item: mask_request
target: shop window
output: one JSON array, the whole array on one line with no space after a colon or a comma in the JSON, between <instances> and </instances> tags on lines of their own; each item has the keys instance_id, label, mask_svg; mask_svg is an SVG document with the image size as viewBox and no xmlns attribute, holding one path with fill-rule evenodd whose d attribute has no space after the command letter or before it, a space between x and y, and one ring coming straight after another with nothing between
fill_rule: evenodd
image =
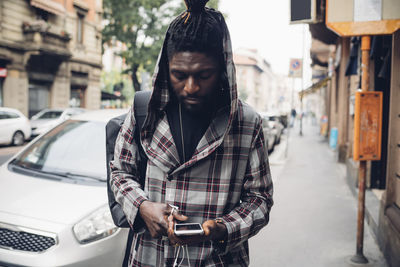
<instances>
[{"instance_id":1,"label":"shop window","mask_svg":"<svg viewBox=\"0 0 400 267\"><path fill-rule=\"evenodd\" d=\"M84 102L85 96L85 89L83 88L71 88L71 90L69 104L70 107L80 107L84 108L85 106L85 100Z\"/></svg>"}]
</instances>

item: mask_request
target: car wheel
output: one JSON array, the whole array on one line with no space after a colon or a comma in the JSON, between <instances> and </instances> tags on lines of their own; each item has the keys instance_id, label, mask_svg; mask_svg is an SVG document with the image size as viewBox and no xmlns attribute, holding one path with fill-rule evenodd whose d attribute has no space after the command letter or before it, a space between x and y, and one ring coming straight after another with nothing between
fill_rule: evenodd
<instances>
[{"instance_id":1,"label":"car wheel","mask_svg":"<svg viewBox=\"0 0 400 267\"><path fill-rule=\"evenodd\" d=\"M25 140L24 135L21 131L16 131L18 132L15 132L12 138L12 144L16 146L20 146L23 145Z\"/></svg>"}]
</instances>

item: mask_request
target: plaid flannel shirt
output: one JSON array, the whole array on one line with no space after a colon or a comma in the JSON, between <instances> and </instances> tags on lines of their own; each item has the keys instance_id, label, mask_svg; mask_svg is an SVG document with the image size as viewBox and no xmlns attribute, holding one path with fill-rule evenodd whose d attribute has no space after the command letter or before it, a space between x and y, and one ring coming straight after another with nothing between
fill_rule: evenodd
<instances>
[{"instance_id":1,"label":"plaid flannel shirt","mask_svg":"<svg viewBox=\"0 0 400 267\"><path fill-rule=\"evenodd\" d=\"M270 210L272 206L272 183L260 116L250 107L237 99L235 76L229 33L227 28L224 45L226 64L226 71L230 86L229 94L230 106L218 112L197 147L191 159L183 164L179 164L179 158L164 109L169 100L168 82L165 76L167 72L165 54L161 53L156 69L153 93L150 102L148 114L141 133L141 142L148 159L145 184L141 186L137 170L138 147L134 139L135 119L132 107L117 138L114 156L115 160L111 162L112 177L110 183L117 202L121 205L132 228L137 217L140 204L146 200L176 205L183 214L189 217L191 222L202 223L207 220L221 218L227 229L227 240L223 246L209 241L188 246L189 259L185 258L181 266L193 266L249 266L248 239L268 223ZM176 247L171 246L167 238L154 239L147 230L139 232L136 230L130 256L130 266L172 266L175 258ZM177 256L179 263L184 255L181 253Z\"/></svg>"}]
</instances>

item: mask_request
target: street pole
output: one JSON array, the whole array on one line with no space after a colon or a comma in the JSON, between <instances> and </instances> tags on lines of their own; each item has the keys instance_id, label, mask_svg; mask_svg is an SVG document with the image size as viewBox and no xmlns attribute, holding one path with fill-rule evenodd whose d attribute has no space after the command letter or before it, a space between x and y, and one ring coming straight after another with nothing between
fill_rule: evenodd
<instances>
[{"instance_id":1,"label":"street pole","mask_svg":"<svg viewBox=\"0 0 400 267\"><path fill-rule=\"evenodd\" d=\"M285 154L285 158L287 158L288 157L289 143L290 132L292 127L294 127L294 122L295 124L296 117L292 117L292 111L294 108L294 93L295 83L295 79L296 78L292 77L292 81L291 96L291 108L289 116L290 116L290 120L289 124L287 128L287 136Z\"/></svg>"},{"instance_id":2,"label":"street pole","mask_svg":"<svg viewBox=\"0 0 400 267\"><path fill-rule=\"evenodd\" d=\"M359 163L358 188L358 205L357 228L357 239L356 254L351 259L352 262L360 264L364 264L368 263L368 259L364 256L363 251L364 228L365 206L365 197L366 177L367 161L361 160ZM361 87L362 91L369 91L369 58L371 42L371 36L362 36L361 42L362 58L362 74Z\"/></svg>"},{"instance_id":3,"label":"street pole","mask_svg":"<svg viewBox=\"0 0 400 267\"><path fill-rule=\"evenodd\" d=\"M299 135L302 136L303 136L303 114L304 116L303 107L303 96L300 97L301 109L300 124L300 130Z\"/></svg>"},{"instance_id":4,"label":"street pole","mask_svg":"<svg viewBox=\"0 0 400 267\"><path fill-rule=\"evenodd\" d=\"M305 24L303 24L302 39L302 64L301 83L301 91L303 90L304 78L304 63L305 51L304 53L305 47ZM301 95L300 100L301 107L300 126L300 130L299 135L302 136L303 136L303 114L304 116L303 107L303 95Z\"/></svg>"}]
</instances>

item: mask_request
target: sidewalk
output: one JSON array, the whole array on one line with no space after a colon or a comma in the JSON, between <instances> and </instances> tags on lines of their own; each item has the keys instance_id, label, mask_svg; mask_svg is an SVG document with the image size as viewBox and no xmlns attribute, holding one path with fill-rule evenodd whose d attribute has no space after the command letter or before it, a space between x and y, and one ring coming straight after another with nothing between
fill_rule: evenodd
<instances>
[{"instance_id":1,"label":"sidewalk","mask_svg":"<svg viewBox=\"0 0 400 267\"><path fill-rule=\"evenodd\" d=\"M344 165L338 164L333 152L318 134L318 128L311 126L305 125L303 132L304 136L300 138L298 129L292 129L289 138L288 157L282 168L278 168L277 174L274 178L274 199L275 203L270 214L270 223L257 235L250 240L250 262L252 267L301 267L305 266L326 267L366 266L388 267L373 237L369 226L365 222L364 233L364 255L369 259L369 264L363 265L352 264L350 260L356 249L356 231L357 201L351 192L346 182ZM271 166L273 177L275 167Z\"/></svg>"}]
</instances>

